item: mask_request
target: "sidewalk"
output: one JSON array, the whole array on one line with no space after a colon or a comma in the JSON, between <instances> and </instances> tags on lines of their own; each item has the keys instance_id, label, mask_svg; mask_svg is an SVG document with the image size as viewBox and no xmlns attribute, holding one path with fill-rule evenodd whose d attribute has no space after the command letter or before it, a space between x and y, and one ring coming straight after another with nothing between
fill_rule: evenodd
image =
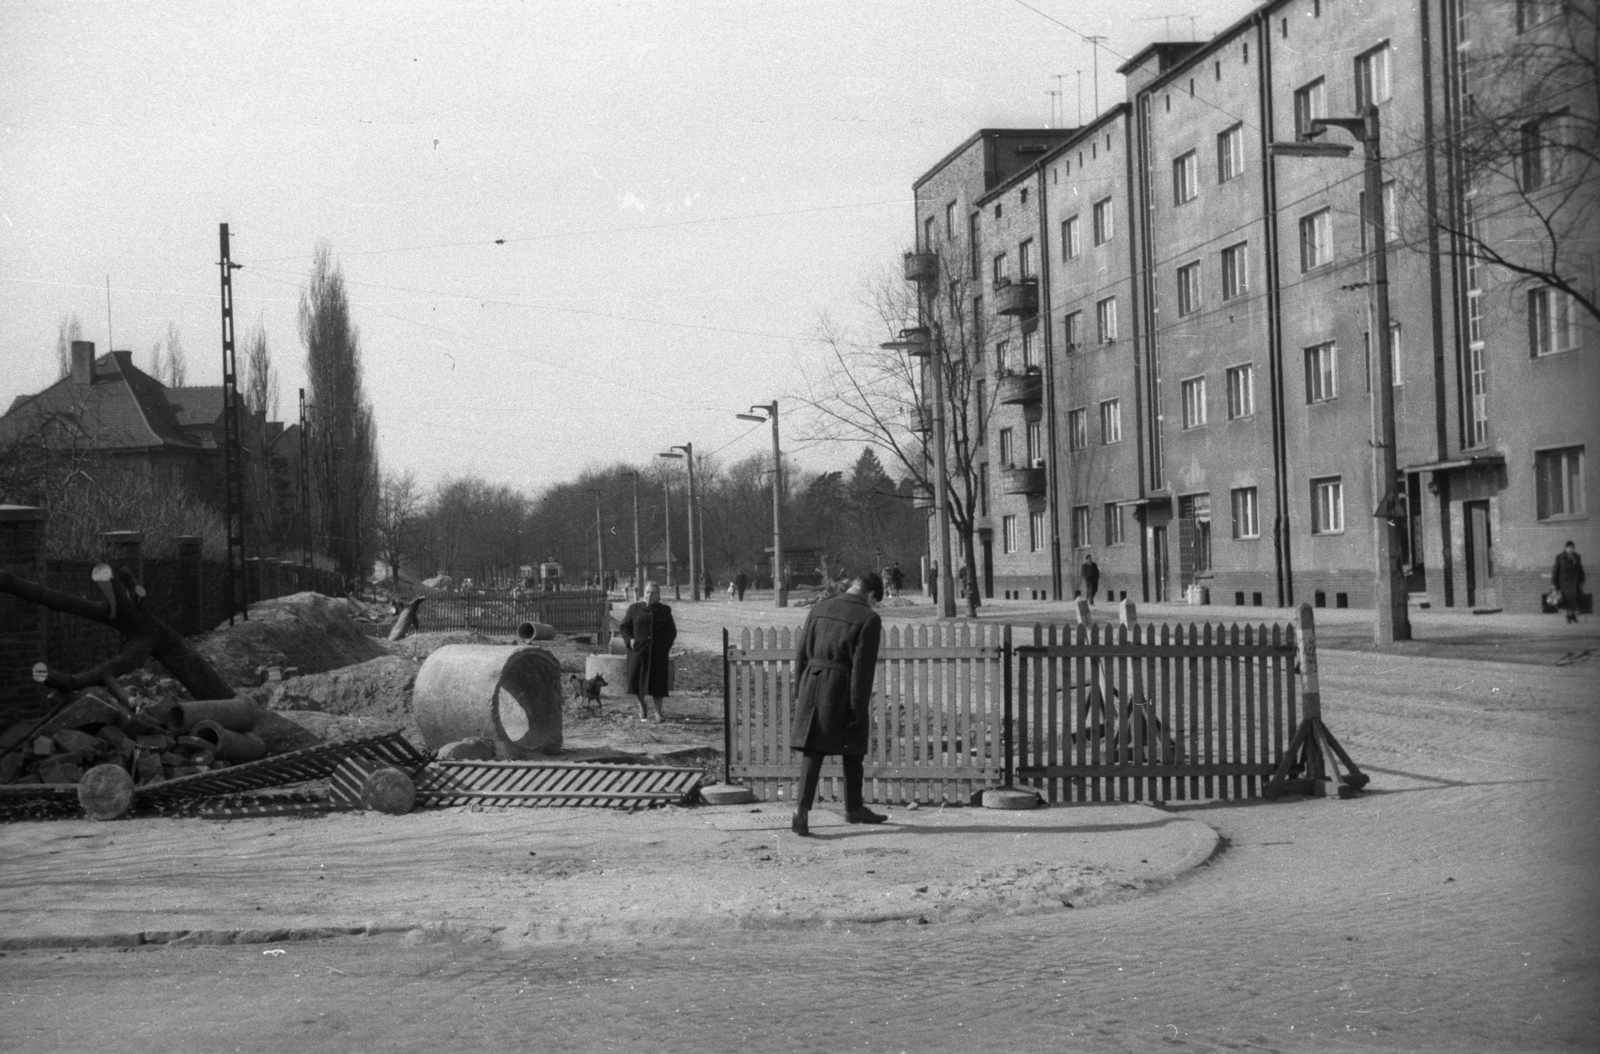
<instances>
[{"instance_id":1,"label":"sidewalk","mask_svg":"<svg viewBox=\"0 0 1600 1054\"><path fill-rule=\"evenodd\" d=\"M277 942L358 933L408 932L410 939L491 937L504 944L650 937L732 929L915 924L1078 909L1159 887L1209 859L1220 843L1211 826L1142 805L1055 807L1019 812L966 808L889 809L890 822L877 827L847 825L831 807L812 811L813 839L793 836L784 804L659 809L635 814L589 809L440 810L395 817L371 813L335 814L313 819L67 821L8 825L1 872L0 949L70 946L128 947L144 944Z\"/></svg>"}]
</instances>

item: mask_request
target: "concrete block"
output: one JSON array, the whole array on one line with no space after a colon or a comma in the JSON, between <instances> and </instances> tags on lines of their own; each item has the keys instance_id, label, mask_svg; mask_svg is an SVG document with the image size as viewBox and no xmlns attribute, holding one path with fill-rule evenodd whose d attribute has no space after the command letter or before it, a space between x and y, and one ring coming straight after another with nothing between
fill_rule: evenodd
<instances>
[{"instance_id":1,"label":"concrete block","mask_svg":"<svg viewBox=\"0 0 1600 1054\"><path fill-rule=\"evenodd\" d=\"M1024 810L1036 808L1040 802L1035 791L1003 788L992 788L984 791L982 795L982 804L984 808L1004 810Z\"/></svg>"},{"instance_id":2,"label":"concrete block","mask_svg":"<svg viewBox=\"0 0 1600 1054\"><path fill-rule=\"evenodd\" d=\"M76 755L80 760L88 761L107 748L105 742L98 737L76 729L64 729L54 733L51 737L61 750Z\"/></svg>"},{"instance_id":3,"label":"concrete block","mask_svg":"<svg viewBox=\"0 0 1600 1054\"><path fill-rule=\"evenodd\" d=\"M755 796L749 788L731 784L717 784L701 787L699 792L702 800L709 805L726 805L745 804L755 801Z\"/></svg>"}]
</instances>

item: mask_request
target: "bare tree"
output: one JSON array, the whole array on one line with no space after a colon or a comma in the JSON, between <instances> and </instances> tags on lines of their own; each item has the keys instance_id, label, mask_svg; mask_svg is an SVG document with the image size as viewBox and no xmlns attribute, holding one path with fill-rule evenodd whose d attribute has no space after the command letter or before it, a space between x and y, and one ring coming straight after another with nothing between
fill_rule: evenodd
<instances>
[{"instance_id":1,"label":"bare tree","mask_svg":"<svg viewBox=\"0 0 1600 1054\"><path fill-rule=\"evenodd\" d=\"M945 495L960 557L966 569L965 590L969 617L976 617L979 593L975 541L983 425L995 409L995 385L988 383L983 353L983 336L969 309L973 293L962 271L941 257L943 284L920 295L895 276L880 279L868 289L865 305L877 332L854 334L825 317L821 323L821 338L827 348L826 365L808 380L808 392L800 398L814 411L813 422L801 437L870 445L905 472L917 492L931 500L934 492L931 361L879 346L920 322L930 328L930 339L937 342L943 381L946 454Z\"/></svg>"},{"instance_id":2,"label":"bare tree","mask_svg":"<svg viewBox=\"0 0 1600 1054\"><path fill-rule=\"evenodd\" d=\"M1596 240L1600 227L1600 12L1594 4L1572 0L1543 0L1513 5L1488 5L1470 16L1471 47L1461 48L1459 106L1451 141L1443 151L1459 194L1430 197L1423 167L1430 156L1426 150L1409 150L1396 171L1409 202L1446 237L1443 249L1476 265L1488 265L1514 277L1516 287L1547 287L1562 294L1594 320L1600 322L1600 297L1597 293L1600 252ZM1426 251L1426 238L1410 238L1412 244ZM1517 19L1515 26L1498 24L1504 17Z\"/></svg>"},{"instance_id":3,"label":"bare tree","mask_svg":"<svg viewBox=\"0 0 1600 1054\"><path fill-rule=\"evenodd\" d=\"M58 336L56 348L56 354L58 366L58 379L67 377L71 371L71 342L82 339L82 324L75 312L61 316L58 325Z\"/></svg>"},{"instance_id":4,"label":"bare tree","mask_svg":"<svg viewBox=\"0 0 1600 1054\"><path fill-rule=\"evenodd\" d=\"M406 552L412 545L422 507L421 492L414 473L408 470L402 473L385 473L381 480L378 499L376 529L380 559L387 565L390 578L397 590L400 582L401 561Z\"/></svg>"},{"instance_id":5,"label":"bare tree","mask_svg":"<svg viewBox=\"0 0 1600 1054\"><path fill-rule=\"evenodd\" d=\"M246 406L252 411L263 416L268 420L274 420L278 418L280 401L280 384L277 372L273 364L262 319L258 318L246 336L245 372L246 376L243 396Z\"/></svg>"},{"instance_id":6,"label":"bare tree","mask_svg":"<svg viewBox=\"0 0 1600 1054\"><path fill-rule=\"evenodd\" d=\"M353 581L361 575L368 550L378 487L378 470L373 413L364 391L358 330L352 324L343 276L327 245L319 245L299 307L300 336L306 350L312 449L311 472L324 550L331 554L341 574Z\"/></svg>"},{"instance_id":7,"label":"bare tree","mask_svg":"<svg viewBox=\"0 0 1600 1054\"><path fill-rule=\"evenodd\" d=\"M168 386L175 389L185 387L187 380L187 360L178 328L174 322L169 321L166 336L165 363L167 373L165 379Z\"/></svg>"}]
</instances>

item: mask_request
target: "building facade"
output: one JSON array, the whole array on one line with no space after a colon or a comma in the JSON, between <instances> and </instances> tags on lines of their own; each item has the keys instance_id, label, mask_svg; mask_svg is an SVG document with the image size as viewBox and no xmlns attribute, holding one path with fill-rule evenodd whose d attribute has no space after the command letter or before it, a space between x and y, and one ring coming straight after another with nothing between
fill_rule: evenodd
<instances>
[{"instance_id":1,"label":"building facade","mask_svg":"<svg viewBox=\"0 0 1600 1054\"><path fill-rule=\"evenodd\" d=\"M991 598L1071 597L1083 587L1076 570L1087 553L1098 559L1100 599L1365 607L1374 604L1375 532L1392 528L1410 594L1437 607L1539 611L1554 555L1569 538L1592 553L1600 541L1586 498L1597 423L1596 303L1596 186L1593 95L1552 89L1533 58L1583 43L1595 15L1555 0L1462 5L1453 0L1371 5L1335 0L1267 3L1210 41L1153 44L1122 65L1128 96L1081 129L980 133L917 182L917 252L939 260L937 275L916 274L925 309L946 328L964 317L971 331L945 348L971 357L980 593ZM1380 123L1389 328L1375 340L1378 290L1361 142L1313 120L1364 116L1372 106ZM1386 487L1374 466L1376 353L1389 359L1398 476ZM1350 155L1294 156L1273 144L1349 143ZM1481 145L1496 122L1510 129L1501 155Z\"/></svg>"}]
</instances>

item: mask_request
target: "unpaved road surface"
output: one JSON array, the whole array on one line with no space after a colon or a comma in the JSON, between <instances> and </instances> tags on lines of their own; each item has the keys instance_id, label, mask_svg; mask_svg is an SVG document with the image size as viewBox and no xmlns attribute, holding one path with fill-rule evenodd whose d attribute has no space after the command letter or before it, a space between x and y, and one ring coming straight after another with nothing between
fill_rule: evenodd
<instances>
[{"instance_id":1,"label":"unpaved road surface","mask_svg":"<svg viewBox=\"0 0 1600 1054\"><path fill-rule=\"evenodd\" d=\"M715 1051L904 1050L1593 1051L1600 1028L1600 920L1595 909L1600 860L1600 707L1590 666L1547 667L1327 650L1321 668L1327 721L1375 782L1363 798L1191 806L1171 811L1216 827L1230 847L1210 864L1149 897L1012 918L701 931L687 936L508 944L482 932L455 931L306 943L107 952L15 951L0 961L0 1049L82 1051L618 1050ZM705 877L693 870L656 873L662 889L691 891Z\"/></svg>"}]
</instances>

